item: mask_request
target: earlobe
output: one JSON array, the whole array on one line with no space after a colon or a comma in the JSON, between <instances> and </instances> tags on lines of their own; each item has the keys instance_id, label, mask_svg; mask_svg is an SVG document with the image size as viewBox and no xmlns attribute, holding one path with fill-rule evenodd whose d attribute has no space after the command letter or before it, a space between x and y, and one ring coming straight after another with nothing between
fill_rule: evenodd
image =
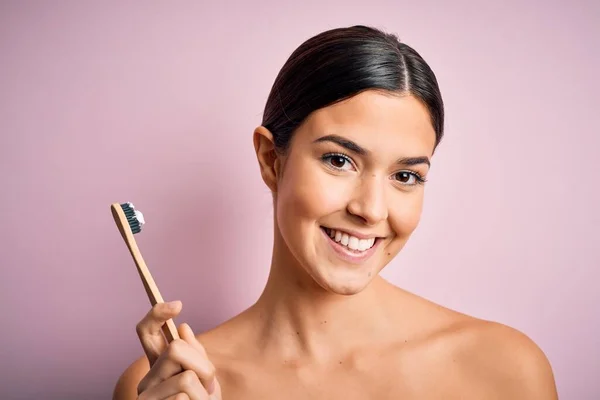
<instances>
[{"instance_id":1,"label":"earlobe","mask_svg":"<svg viewBox=\"0 0 600 400\"><path fill-rule=\"evenodd\" d=\"M272 192L277 192L277 179L281 167L279 158L276 152L273 136L269 130L262 126L256 128L253 135L253 140L256 154L263 180Z\"/></svg>"}]
</instances>

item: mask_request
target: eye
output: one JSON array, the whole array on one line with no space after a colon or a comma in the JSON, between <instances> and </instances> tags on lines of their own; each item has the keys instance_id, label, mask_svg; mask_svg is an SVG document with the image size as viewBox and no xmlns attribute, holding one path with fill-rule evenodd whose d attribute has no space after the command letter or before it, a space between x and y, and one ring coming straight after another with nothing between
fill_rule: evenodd
<instances>
[{"instance_id":1,"label":"eye","mask_svg":"<svg viewBox=\"0 0 600 400\"><path fill-rule=\"evenodd\" d=\"M425 179L421 177L418 173L409 171L401 171L394 174L393 178L402 184L410 186L424 183Z\"/></svg>"},{"instance_id":2,"label":"eye","mask_svg":"<svg viewBox=\"0 0 600 400\"><path fill-rule=\"evenodd\" d=\"M341 154L338 153L334 154L327 154L322 157L322 160L326 163L331 167L337 170L351 170L354 168L350 159L348 156Z\"/></svg>"}]
</instances>

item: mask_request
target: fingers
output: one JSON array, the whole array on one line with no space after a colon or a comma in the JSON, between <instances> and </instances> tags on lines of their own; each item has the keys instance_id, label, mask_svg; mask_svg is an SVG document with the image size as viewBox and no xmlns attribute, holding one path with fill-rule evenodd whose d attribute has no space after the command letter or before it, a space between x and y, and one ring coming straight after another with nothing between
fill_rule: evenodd
<instances>
[{"instance_id":1,"label":"fingers","mask_svg":"<svg viewBox=\"0 0 600 400\"><path fill-rule=\"evenodd\" d=\"M182 323L178 328L178 332L181 338L206 357L208 356L204 347L197 339L195 335L190 326L186 323Z\"/></svg>"},{"instance_id":2,"label":"fingers","mask_svg":"<svg viewBox=\"0 0 600 400\"><path fill-rule=\"evenodd\" d=\"M175 395L169 397L165 400L190 400L190 397L185 393L179 393Z\"/></svg>"},{"instance_id":3,"label":"fingers","mask_svg":"<svg viewBox=\"0 0 600 400\"><path fill-rule=\"evenodd\" d=\"M197 339L194 333L189 325L185 323L182 323L179 328L178 331L181 338L183 340L202 355L208 360L208 356L206 351L204 347ZM209 394L211 394L215 391L216 385L216 379L215 372L213 366L212 373L212 380L209 375L207 378L211 381L205 381L204 386Z\"/></svg>"},{"instance_id":4,"label":"fingers","mask_svg":"<svg viewBox=\"0 0 600 400\"><path fill-rule=\"evenodd\" d=\"M145 391L139 395L138 400L209 400L209 395L202 385L196 374L192 370L187 370L174 376Z\"/></svg>"},{"instance_id":5,"label":"fingers","mask_svg":"<svg viewBox=\"0 0 600 400\"><path fill-rule=\"evenodd\" d=\"M158 358L148 374L141 380L138 386L138 393L142 393L158 385L176 375L190 372L194 374L201 385L210 393L214 392L215 384L215 368L205 355L207 353L200 351L182 339L175 339Z\"/></svg>"},{"instance_id":6,"label":"fingers","mask_svg":"<svg viewBox=\"0 0 600 400\"><path fill-rule=\"evenodd\" d=\"M136 326L136 331L151 367L155 363L159 356L166 349L166 342L163 336L161 328L166 321L178 315L181 312L182 304L179 300L167 303L159 303L154 306Z\"/></svg>"},{"instance_id":7,"label":"fingers","mask_svg":"<svg viewBox=\"0 0 600 400\"><path fill-rule=\"evenodd\" d=\"M185 393L179 393L175 395L169 397L165 400L190 400L190 397Z\"/></svg>"}]
</instances>

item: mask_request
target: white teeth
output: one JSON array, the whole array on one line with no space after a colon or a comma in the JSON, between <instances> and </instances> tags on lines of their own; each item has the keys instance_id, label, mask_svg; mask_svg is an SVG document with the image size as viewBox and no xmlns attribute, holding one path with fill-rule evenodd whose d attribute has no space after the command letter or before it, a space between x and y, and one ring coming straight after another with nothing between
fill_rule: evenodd
<instances>
[{"instance_id":1,"label":"white teeth","mask_svg":"<svg viewBox=\"0 0 600 400\"><path fill-rule=\"evenodd\" d=\"M350 248L354 250L359 250L359 239L355 237L349 237L348 246Z\"/></svg>"},{"instance_id":2,"label":"white teeth","mask_svg":"<svg viewBox=\"0 0 600 400\"><path fill-rule=\"evenodd\" d=\"M370 248L370 239L361 239L359 242L358 246L358 250L360 251L364 251Z\"/></svg>"},{"instance_id":3,"label":"white teeth","mask_svg":"<svg viewBox=\"0 0 600 400\"><path fill-rule=\"evenodd\" d=\"M370 248L374 245L375 238L365 239L360 239L342 232L331 229L328 229L328 233L331 238L342 245L346 246L351 249L357 251L364 251Z\"/></svg>"},{"instance_id":4,"label":"white teeth","mask_svg":"<svg viewBox=\"0 0 600 400\"><path fill-rule=\"evenodd\" d=\"M347 246L349 242L349 235L342 233L342 235L340 243L345 246Z\"/></svg>"}]
</instances>

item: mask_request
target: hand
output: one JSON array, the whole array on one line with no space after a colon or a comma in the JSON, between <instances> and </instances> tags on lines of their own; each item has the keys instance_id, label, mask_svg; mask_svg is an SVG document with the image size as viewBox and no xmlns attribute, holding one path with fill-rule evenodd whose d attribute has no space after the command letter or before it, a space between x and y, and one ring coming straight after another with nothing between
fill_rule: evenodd
<instances>
[{"instance_id":1,"label":"hand","mask_svg":"<svg viewBox=\"0 0 600 400\"><path fill-rule=\"evenodd\" d=\"M221 389L215 375L215 366L209 361L205 349L197 340L189 325L181 324L178 329L180 339L176 339L168 345L162 334L161 326L169 319L179 314L181 310L181 302L157 303L138 324L136 329L143 348L150 364L150 370L138 384L138 400L221 400Z\"/></svg>"}]
</instances>

